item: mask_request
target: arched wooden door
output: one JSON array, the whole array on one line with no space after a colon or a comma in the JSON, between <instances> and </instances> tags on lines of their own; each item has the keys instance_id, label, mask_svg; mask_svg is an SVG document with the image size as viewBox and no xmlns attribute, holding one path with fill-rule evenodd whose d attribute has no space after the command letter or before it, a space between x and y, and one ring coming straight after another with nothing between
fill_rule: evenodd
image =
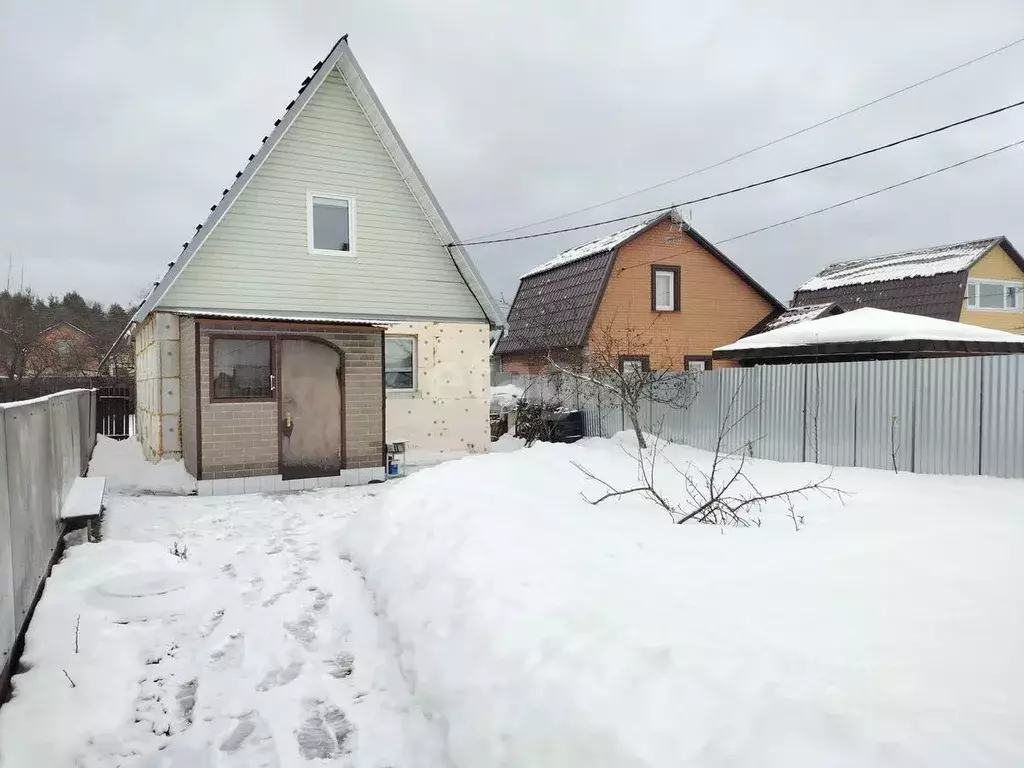
<instances>
[{"instance_id":1,"label":"arched wooden door","mask_svg":"<svg viewBox=\"0 0 1024 768\"><path fill-rule=\"evenodd\" d=\"M343 369L341 353L330 345L306 338L281 338L280 343L280 469L283 479L292 479L338 475L342 467L342 405Z\"/></svg>"}]
</instances>

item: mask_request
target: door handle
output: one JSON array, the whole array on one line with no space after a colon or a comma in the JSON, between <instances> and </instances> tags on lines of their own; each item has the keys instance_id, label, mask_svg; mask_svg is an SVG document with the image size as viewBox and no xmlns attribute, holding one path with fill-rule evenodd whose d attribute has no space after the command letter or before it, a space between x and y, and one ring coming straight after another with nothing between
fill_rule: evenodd
<instances>
[{"instance_id":1,"label":"door handle","mask_svg":"<svg viewBox=\"0 0 1024 768\"><path fill-rule=\"evenodd\" d=\"M286 411L284 416L283 423L281 430L283 435L290 438L290 436L292 433L293 426L293 422L292 417L290 412Z\"/></svg>"}]
</instances>

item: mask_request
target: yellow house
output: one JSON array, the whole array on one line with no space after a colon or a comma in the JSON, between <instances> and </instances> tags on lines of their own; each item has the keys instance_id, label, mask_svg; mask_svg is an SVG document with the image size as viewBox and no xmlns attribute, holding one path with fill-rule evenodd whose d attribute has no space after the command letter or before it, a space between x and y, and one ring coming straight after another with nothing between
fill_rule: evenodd
<instances>
[{"instance_id":1,"label":"yellow house","mask_svg":"<svg viewBox=\"0 0 1024 768\"><path fill-rule=\"evenodd\" d=\"M796 289L791 307L811 309L811 305L848 311L863 307L871 307L961 322L984 327L1024 334L1024 259L1005 236L934 247L832 264Z\"/></svg>"}]
</instances>

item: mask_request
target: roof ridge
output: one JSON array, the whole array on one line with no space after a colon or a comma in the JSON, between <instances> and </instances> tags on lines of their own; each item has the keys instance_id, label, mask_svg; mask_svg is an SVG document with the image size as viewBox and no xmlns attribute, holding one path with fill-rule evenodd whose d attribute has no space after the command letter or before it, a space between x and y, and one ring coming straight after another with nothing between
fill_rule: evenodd
<instances>
[{"instance_id":1,"label":"roof ridge","mask_svg":"<svg viewBox=\"0 0 1024 768\"><path fill-rule=\"evenodd\" d=\"M671 212L663 212L654 217L650 217L620 229L590 240L584 243L562 250L554 257L534 267L521 275L520 279L533 276L556 269L571 263L609 252L622 245L632 237L661 222L667 217L671 216ZM591 248L603 242L607 243L607 247L603 247L587 252ZM581 254L563 259L567 254L579 251Z\"/></svg>"},{"instance_id":2,"label":"roof ridge","mask_svg":"<svg viewBox=\"0 0 1024 768\"><path fill-rule=\"evenodd\" d=\"M561 253L586 247L605 239L608 239L642 225L648 225L664 217L666 213L660 213L658 215L646 218L640 221L621 228L606 235L591 239L584 243L564 249Z\"/></svg>"}]
</instances>

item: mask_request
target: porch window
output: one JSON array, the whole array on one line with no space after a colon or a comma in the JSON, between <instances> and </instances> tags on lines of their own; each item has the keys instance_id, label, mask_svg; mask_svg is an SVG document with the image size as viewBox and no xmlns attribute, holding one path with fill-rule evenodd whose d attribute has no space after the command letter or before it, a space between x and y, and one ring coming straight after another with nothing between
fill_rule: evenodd
<instances>
[{"instance_id":1,"label":"porch window","mask_svg":"<svg viewBox=\"0 0 1024 768\"><path fill-rule=\"evenodd\" d=\"M1003 311L1021 311L1024 306L1022 302L1022 292L1024 292L1024 283L1018 282L986 280L972 280L968 282L966 298L968 308L973 309Z\"/></svg>"},{"instance_id":2,"label":"porch window","mask_svg":"<svg viewBox=\"0 0 1024 768\"><path fill-rule=\"evenodd\" d=\"M272 343L270 339L263 339L228 337L213 337L211 341L211 400L268 400L273 398L273 388Z\"/></svg>"},{"instance_id":3,"label":"porch window","mask_svg":"<svg viewBox=\"0 0 1024 768\"><path fill-rule=\"evenodd\" d=\"M416 387L416 337L385 337L384 363L386 389L393 391L414 391Z\"/></svg>"},{"instance_id":4,"label":"porch window","mask_svg":"<svg viewBox=\"0 0 1024 768\"><path fill-rule=\"evenodd\" d=\"M679 283L680 273L680 267L659 266L655 265L652 269L651 287L652 293L652 311L661 312L672 312L679 311L680 297L680 287Z\"/></svg>"},{"instance_id":5,"label":"porch window","mask_svg":"<svg viewBox=\"0 0 1024 768\"><path fill-rule=\"evenodd\" d=\"M351 198L326 196L308 192L308 220L307 224L309 247L311 253L326 255L336 255L342 253L350 254L354 252L354 202Z\"/></svg>"}]
</instances>

